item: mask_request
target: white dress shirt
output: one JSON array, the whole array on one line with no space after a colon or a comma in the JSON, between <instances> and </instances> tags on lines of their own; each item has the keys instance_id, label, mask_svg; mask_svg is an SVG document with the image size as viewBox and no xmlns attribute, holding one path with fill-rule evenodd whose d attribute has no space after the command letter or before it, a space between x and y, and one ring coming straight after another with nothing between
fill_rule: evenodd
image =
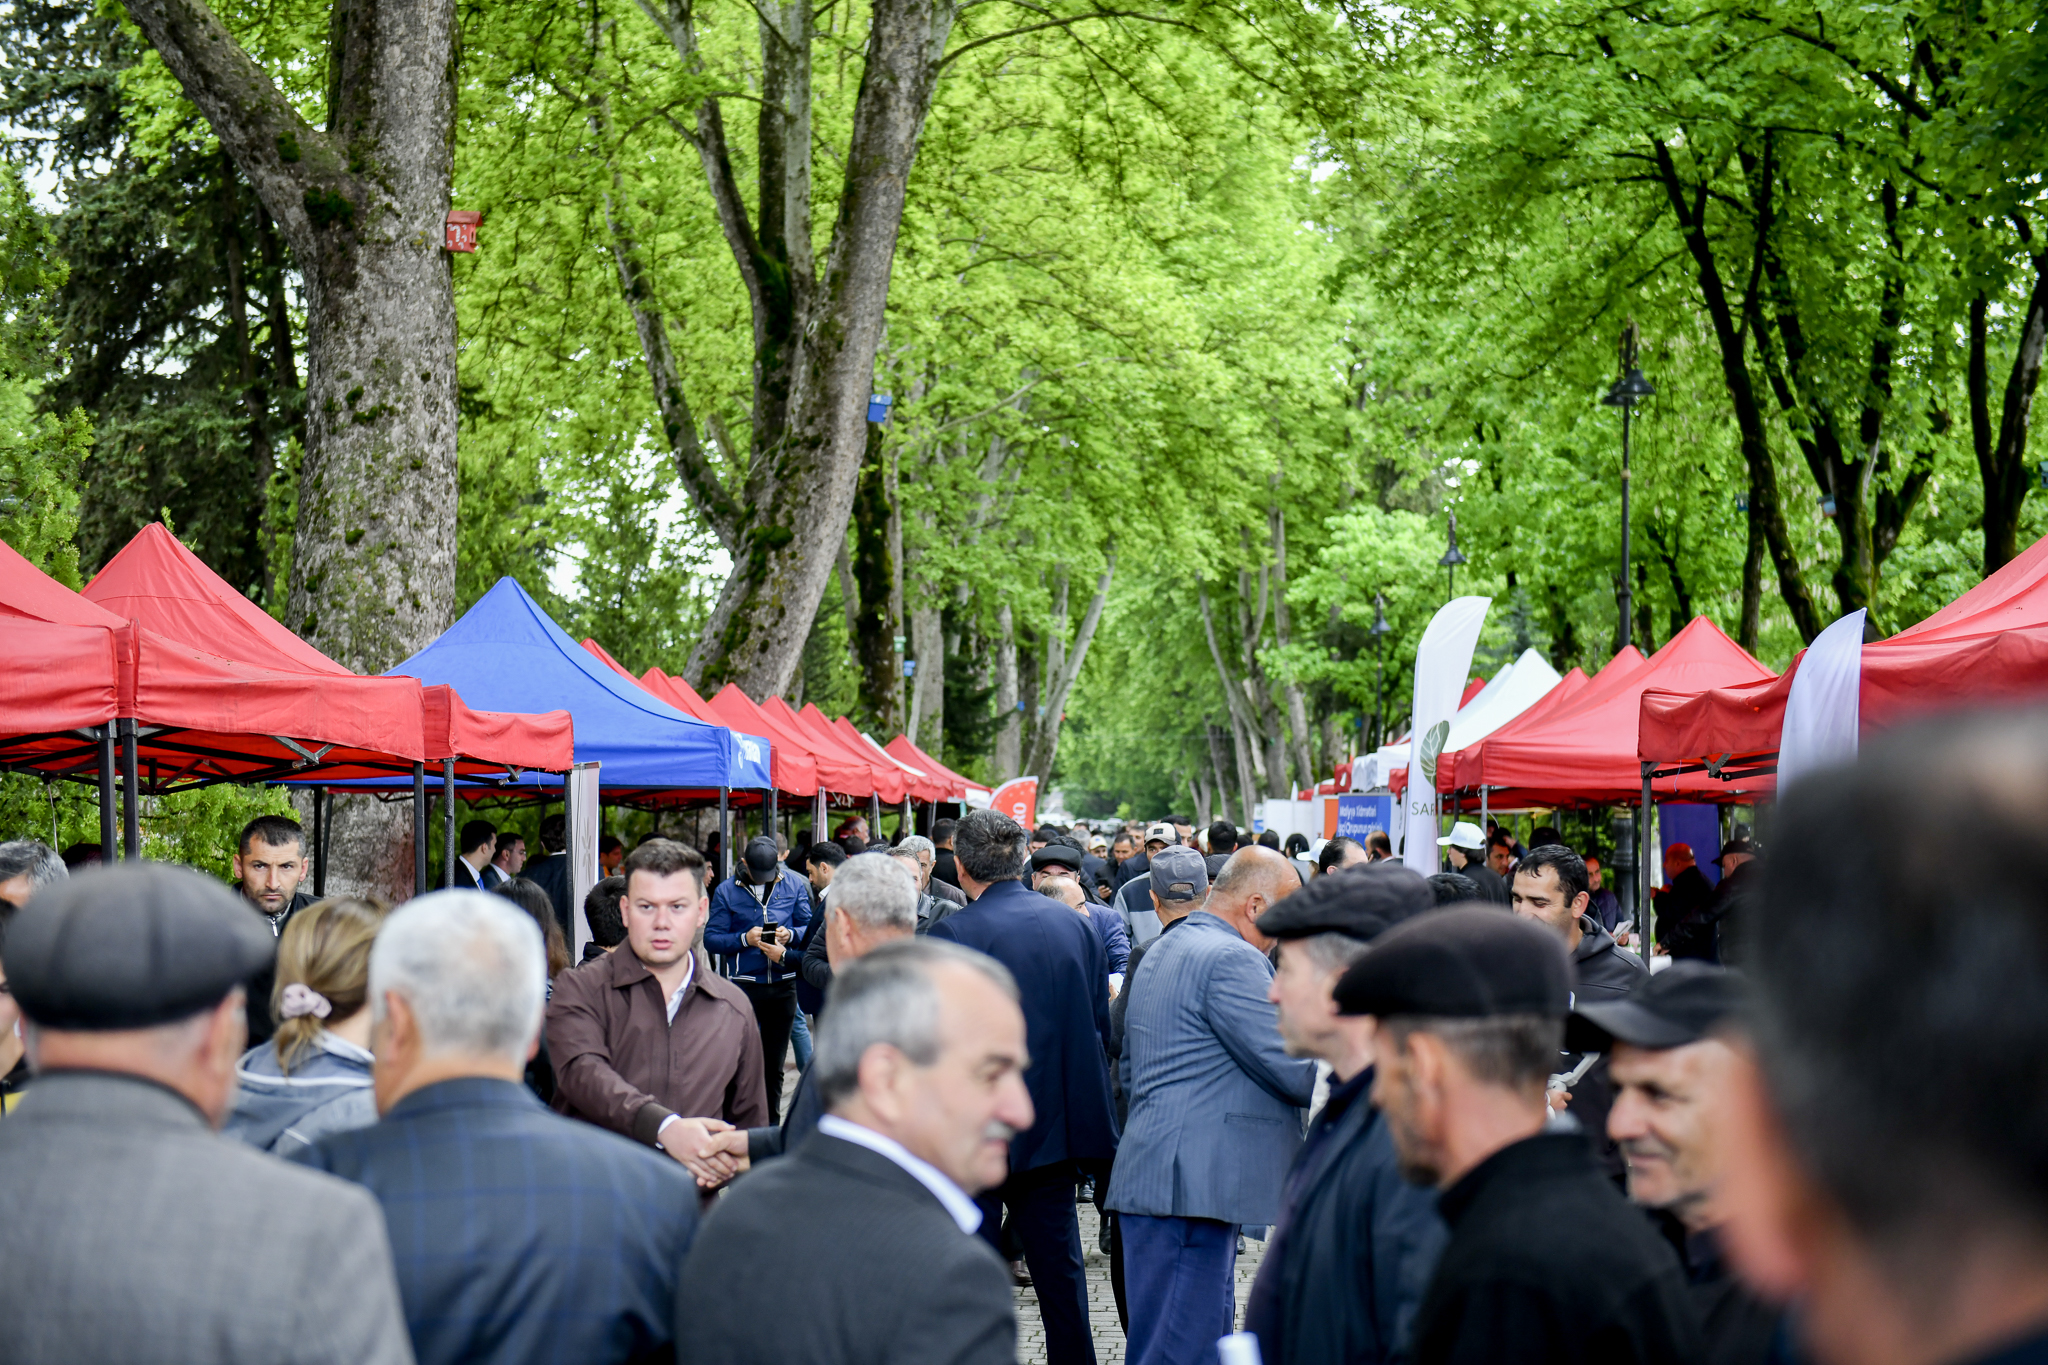
<instances>
[{"instance_id":1,"label":"white dress shirt","mask_svg":"<svg viewBox=\"0 0 2048 1365\"><path fill-rule=\"evenodd\" d=\"M916 1179L936 1197L964 1233L975 1234L982 1222L982 1212L974 1201L938 1168L919 1158L895 1140L836 1115L828 1114L820 1118L817 1129L822 1133L864 1147L888 1159Z\"/></svg>"}]
</instances>

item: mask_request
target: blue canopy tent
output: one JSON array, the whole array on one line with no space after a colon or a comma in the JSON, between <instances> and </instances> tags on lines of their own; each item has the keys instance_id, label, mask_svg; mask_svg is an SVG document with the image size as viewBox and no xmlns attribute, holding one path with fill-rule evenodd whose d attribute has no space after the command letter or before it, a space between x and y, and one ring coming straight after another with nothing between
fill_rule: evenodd
<instances>
[{"instance_id":1,"label":"blue canopy tent","mask_svg":"<svg viewBox=\"0 0 2048 1365\"><path fill-rule=\"evenodd\" d=\"M605 665L564 632L512 578L506 576L441 636L388 673L453 686L471 707L518 712L567 710L574 721L574 761L597 764L601 794L624 799L688 796L716 797L720 810L720 863L727 857L726 815L731 790L770 790L770 740L712 725L685 714ZM563 775L525 771L497 779L452 777L456 788L549 792L565 788ZM395 784L374 780L328 784L335 790L374 790Z\"/></svg>"},{"instance_id":2,"label":"blue canopy tent","mask_svg":"<svg viewBox=\"0 0 2048 1365\"><path fill-rule=\"evenodd\" d=\"M568 710L575 724L575 761L600 763L600 785L608 793L767 788L770 784L768 739L738 733L690 717L609 668L564 632L512 578L504 577L442 636L388 672L453 686L471 706L492 710ZM521 784L559 785L560 779L547 773L522 776Z\"/></svg>"}]
</instances>

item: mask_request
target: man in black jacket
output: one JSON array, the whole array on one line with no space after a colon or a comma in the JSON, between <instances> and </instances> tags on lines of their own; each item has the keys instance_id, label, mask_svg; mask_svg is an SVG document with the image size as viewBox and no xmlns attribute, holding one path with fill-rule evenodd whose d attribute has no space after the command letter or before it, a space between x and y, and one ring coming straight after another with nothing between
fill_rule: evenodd
<instances>
[{"instance_id":1,"label":"man in black jacket","mask_svg":"<svg viewBox=\"0 0 2048 1365\"><path fill-rule=\"evenodd\" d=\"M264 918L274 944L297 912L314 902L312 897L299 889L307 868L305 835L301 824L287 816L267 815L251 820L240 833L232 868L235 884L245 902ZM275 1033L277 1022L272 1011L275 982L275 959L248 984L246 1007L249 1042L252 1046L268 1041Z\"/></svg>"},{"instance_id":2,"label":"man in black jacket","mask_svg":"<svg viewBox=\"0 0 2048 1365\"><path fill-rule=\"evenodd\" d=\"M1531 848L1514 876L1514 913L1546 926L1570 949L1574 974L1575 1003L1627 998L1651 979L1638 956L1623 951L1589 914L1588 874L1583 860L1565 846L1552 844ZM1609 1172L1618 1178L1623 1171L1619 1149L1607 1135L1607 1120L1613 1093L1607 1058L1567 1051L1556 1069L1567 1078L1559 1087L1568 1089L1570 1113L1587 1134Z\"/></svg>"},{"instance_id":3,"label":"man in black jacket","mask_svg":"<svg viewBox=\"0 0 2048 1365\"><path fill-rule=\"evenodd\" d=\"M1567 1025L1567 1045L1610 1055L1615 1095L1607 1129L1627 1160L1629 1196L1638 1204L1656 1211L1686 1270L1709 1365L1761 1365L1769 1358L1784 1313L1757 1298L1732 1275L1720 1241L1727 1214L1725 1187L1730 1158L1722 1119L1743 1061L1745 989L1738 975L1704 962L1679 962L1655 976L1631 998L1581 1003Z\"/></svg>"},{"instance_id":4,"label":"man in black jacket","mask_svg":"<svg viewBox=\"0 0 2048 1365\"><path fill-rule=\"evenodd\" d=\"M1569 961L1556 935L1524 918L1477 907L1453 907L1420 915L1386 932L1340 980L1334 995L1345 1013L1374 1015L1380 1027L1373 1097L1385 1116L1405 1176L1441 1190L1438 1203L1451 1234L1416 1320L1412 1358L1420 1365L1539 1365L1596 1361L1606 1365L1699 1365L1702 1351L1682 1269L1671 1248L1602 1173L1582 1135L1547 1132L1546 1082L1559 1052L1572 983Z\"/></svg>"},{"instance_id":5,"label":"man in black jacket","mask_svg":"<svg viewBox=\"0 0 2048 1365\"><path fill-rule=\"evenodd\" d=\"M818 1038L814 1076L829 1112L798 1150L735 1185L707 1219L682 1270L676 1304L679 1365L889 1365L893 1362L1006 1365L1017 1359L1015 1301L1002 1261L976 1231L982 1215L972 1195L1001 1183L1007 1171L1009 1136L1030 1127L1035 1115L1025 1084L1026 1032L1013 977L993 959L938 939L914 938L884 946L839 972L832 1009ZM800 1210L805 1233L826 1255L790 1257L791 1210Z\"/></svg>"},{"instance_id":6,"label":"man in black jacket","mask_svg":"<svg viewBox=\"0 0 2048 1365\"><path fill-rule=\"evenodd\" d=\"M1654 893L1656 941L1676 959L1693 958L1712 961L1718 958L1712 913L1715 895L1714 888L1697 866L1692 846L1682 842L1669 845L1663 857L1668 886Z\"/></svg>"},{"instance_id":7,"label":"man in black jacket","mask_svg":"<svg viewBox=\"0 0 2048 1365\"><path fill-rule=\"evenodd\" d=\"M1388 863L1321 877L1261 916L1258 931L1279 941L1279 961L1270 992L1289 1054L1318 1057L1332 1066L1330 1097L1309 1126L1305 1143L1283 1190L1281 1211L1253 1286L1245 1317L1246 1330L1258 1335L1264 1365L1373 1365L1405 1357L1414 1317L1447 1235L1432 1194L1402 1180L1388 1125L1369 1102L1376 1025L1369 1017L1339 1015L1331 991L1336 981L1381 932L1435 905L1427 880L1408 868Z\"/></svg>"}]
</instances>

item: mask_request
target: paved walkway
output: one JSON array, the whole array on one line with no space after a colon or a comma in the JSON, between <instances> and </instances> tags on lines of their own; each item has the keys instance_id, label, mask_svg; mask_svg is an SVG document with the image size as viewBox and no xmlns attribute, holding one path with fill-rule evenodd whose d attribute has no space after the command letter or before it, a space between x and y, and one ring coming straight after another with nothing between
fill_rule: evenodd
<instances>
[{"instance_id":1,"label":"paved walkway","mask_svg":"<svg viewBox=\"0 0 2048 1365\"><path fill-rule=\"evenodd\" d=\"M1098 1365L1121 1365L1125 1358L1125 1340L1118 1318L1112 1289L1109 1258L1098 1249L1099 1218L1091 1203L1077 1206L1085 1252L1091 1322ZM1034 1289L1016 1289L1018 1317L1020 1365L1045 1365L1045 1336ZM1237 1259L1236 1274L1238 1325L1242 1325L1243 1310L1266 1244L1247 1238L1245 1254Z\"/></svg>"}]
</instances>

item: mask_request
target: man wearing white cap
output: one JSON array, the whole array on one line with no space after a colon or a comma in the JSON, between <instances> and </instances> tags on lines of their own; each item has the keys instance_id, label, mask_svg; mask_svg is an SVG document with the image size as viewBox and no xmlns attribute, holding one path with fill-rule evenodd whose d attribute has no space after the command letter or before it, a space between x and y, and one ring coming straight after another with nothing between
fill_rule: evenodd
<instances>
[{"instance_id":1,"label":"man wearing white cap","mask_svg":"<svg viewBox=\"0 0 2048 1365\"><path fill-rule=\"evenodd\" d=\"M1470 879L1478 889L1480 899L1504 906L1510 905L1510 896L1502 879L1487 866L1486 855L1487 839L1483 830L1473 822L1459 821L1454 825L1450 834L1437 840L1438 845L1448 848L1451 856L1451 870Z\"/></svg>"}]
</instances>

